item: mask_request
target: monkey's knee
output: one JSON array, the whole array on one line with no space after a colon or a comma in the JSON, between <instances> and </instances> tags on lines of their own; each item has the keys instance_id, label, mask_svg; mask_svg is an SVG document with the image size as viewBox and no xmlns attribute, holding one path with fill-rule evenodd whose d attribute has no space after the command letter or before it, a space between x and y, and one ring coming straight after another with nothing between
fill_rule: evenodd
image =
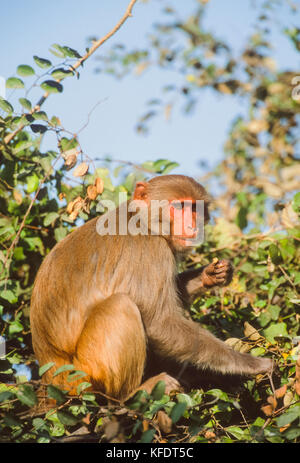
<instances>
[{"instance_id":1,"label":"monkey's knee","mask_svg":"<svg viewBox=\"0 0 300 463\"><path fill-rule=\"evenodd\" d=\"M115 294L94 307L90 313L76 347L76 353L73 361L74 365L87 373L95 387L101 389L108 395L120 398L124 398L141 383L146 357L146 338L140 313L137 307L126 294Z\"/></svg>"}]
</instances>

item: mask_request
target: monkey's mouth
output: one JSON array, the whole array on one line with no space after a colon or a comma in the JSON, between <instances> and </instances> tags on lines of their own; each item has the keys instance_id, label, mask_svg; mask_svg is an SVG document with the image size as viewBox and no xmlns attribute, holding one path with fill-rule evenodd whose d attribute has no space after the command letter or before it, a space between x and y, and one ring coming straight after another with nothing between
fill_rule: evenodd
<instances>
[{"instance_id":1,"label":"monkey's mouth","mask_svg":"<svg viewBox=\"0 0 300 463\"><path fill-rule=\"evenodd\" d=\"M197 241L197 235L192 237L182 236L174 236L175 243L176 242L184 246L192 246L195 241L196 239Z\"/></svg>"}]
</instances>

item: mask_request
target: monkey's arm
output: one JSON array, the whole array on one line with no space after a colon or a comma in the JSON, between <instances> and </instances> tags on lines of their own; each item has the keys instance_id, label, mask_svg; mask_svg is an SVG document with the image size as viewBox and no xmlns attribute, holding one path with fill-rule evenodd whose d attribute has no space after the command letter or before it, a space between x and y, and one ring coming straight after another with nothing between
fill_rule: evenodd
<instances>
[{"instance_id":1,"label":"monkey's arm","mask_svg":"<svg viewBox=\"0 0 300 463\"><path fill-rule=\"evenodd\" d=\"M180 296L185 301L189 303L204 291L214 286L221 286L229 284L232 278L233 272L233 268L230 262L226 260L220 260L222 261L213 262L206 266L186 271L177 276L177 284Z\"/></svg>"},{"instance_id":2,"label":"monkey's arm","mask_svg":"<svg viewBox=\"0 0 300 463\"><path fill-rule=\"evenodd\" d=\"M194 365L199 368L206 369L223 373L242 374L258 374L272 369L272 363L271 359L255 357L249 354L241 353L234 350L207 330L201 327L198 323L187 319L183 316L181 307L176 307L170 308L165 306L165 312L155 315L150 324L145 326L151 347L162 356L172 358L182 363L187 362Z\"/></svg>"}]
</instances>

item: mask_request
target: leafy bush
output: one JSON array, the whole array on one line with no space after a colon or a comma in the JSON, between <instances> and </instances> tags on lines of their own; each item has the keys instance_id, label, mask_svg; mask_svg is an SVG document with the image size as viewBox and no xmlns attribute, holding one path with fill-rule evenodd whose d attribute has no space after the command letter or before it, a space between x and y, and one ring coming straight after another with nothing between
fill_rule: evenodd
<instances>
[{"instance_id":1,"label":"leafy bush","mask_svg":"<svg viewBox=\"0 0 300 463\"><path fill-rule=\"evenodd\" d=\"M32 63L18 66L16 73L5 84L23 95L14 102L0 99L0 241L0 306L1 334L6 342L6 356L0 360L0 441L37 442L89 440L119 442L300 442L300 416L299 303L300 263L299 243L300 239L299 216L300 209L299 176L299 99L292 98L292 81L294 74L290 71L276 72L262 27L250 40L238 60L233 57L229 46L205 31L202 21L203 6L189 19L159 26L148 50L130 51L115 47L103 60L103 69L118 76L138 68L139 72L150 65L150 52L156 57L155 64L164 68L174 61L183 72L183 86L172 90L184 98L189 112L206 87L233 98L238 95L248 103L249 118L238 117L233 123L224 148L224 160L202 180L213 194L216 180L220 186L219 194L214 194L213 211L215 226L208 226L205 243L189 256L183 267L207 264L214 257L231 259L237 271L229 287L205 294L196 300L191 309L191 316L239 351L274 357L278 366L271 377L256 376L226 390L208 387L168 396L164 392L164 385L159 382L150 395L141 391L125 405L116 401L108 403L102 393L86 391L90 385L83 380L75 396L70 396L55 386L42 384L40 377L50 365L38 367L31 348L29 318L29 304L33 281L42 260L52 247L80 224L102 212L99 199L117 200L119 191L131 193L136 180L169 173L177 164L165 159L150 161L138 166L128 161L113 169L110 159L96 166L81 146L79 137L65 129L57 115L49 115L41 108L51 93L61 93L69 78L78 76L82 56L70 47L53 44L51 51L56 60L34 56ZM42 140L49 131L55 134L57 143L45 153L41 148ZM137 131L145 132L155 111L146 113L138 122ZM39 85L44 93L36 106L29 98L30 90ZM295 48L300 50L299 29L285 31ZM18 372L21 365L26 365L32 372L31 381ZM66 366L71 380L81 375L73 366ZM43 407L47 399L53 400L51 408ZM182 48L174 46L181 39Z\"/></svg>"}]
</instances>

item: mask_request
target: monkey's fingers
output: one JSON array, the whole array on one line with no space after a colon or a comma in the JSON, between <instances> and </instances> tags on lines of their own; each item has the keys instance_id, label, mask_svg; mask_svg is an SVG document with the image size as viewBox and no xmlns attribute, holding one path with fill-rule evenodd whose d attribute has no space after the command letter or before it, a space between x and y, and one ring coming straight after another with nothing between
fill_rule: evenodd
<instances>
[{"instance_id":1,"label":"monkey's fingers","mask_svg":"<svg viewBox=\"0 0 300 463\"><path fill-rule=\"evenodd\" d=\"M228 266L227 266L220 268L216 268L214 272L216 275L220 274L224 274L228 273L229 270L230 272L230 267Z\"/></svg>"},{"instance_id":2,"label":"monkey's fingers","mask_svg":"<svg viewBox=\"0 0 300 463\"><path fill-rule=\"evenodd\" d=\"M208 264L205 268L205 272L209 275L214 275L216 270L216 264L212 263Z\"/></svg>"}]
</instances>

